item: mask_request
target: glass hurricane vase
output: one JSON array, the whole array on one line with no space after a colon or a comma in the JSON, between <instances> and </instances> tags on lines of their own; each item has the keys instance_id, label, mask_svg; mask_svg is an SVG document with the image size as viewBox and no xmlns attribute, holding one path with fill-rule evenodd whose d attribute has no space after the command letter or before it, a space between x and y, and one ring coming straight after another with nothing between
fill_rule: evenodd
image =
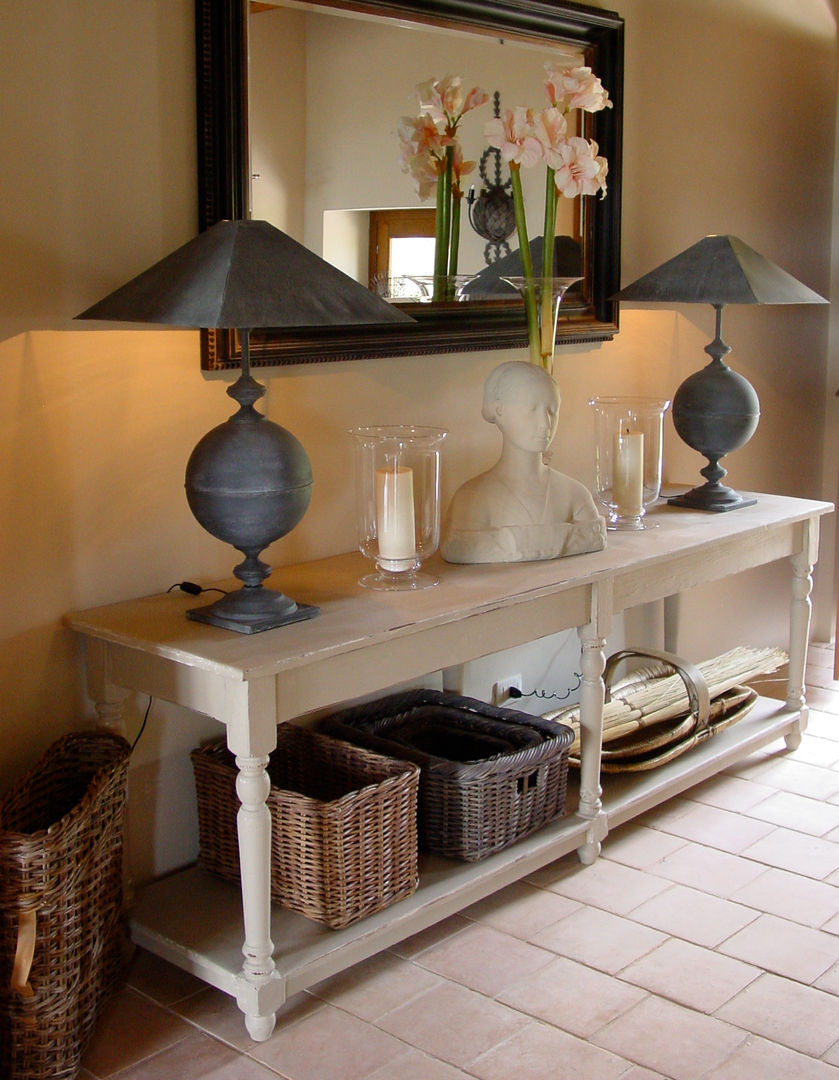
<instances>
[{"instance_id":1,"label":"glass hurricane vase","mask_svg":"<svg viewBox=\"0 0 839 1080\"><path fill-rule=\"evenodd\" d=\"M447 432L439 428L412 426L367 426L350 431L354 441L358 542L360 551L375 563L375 570L358 579L364 587L381 590L417 590L437 585L436 575L420 571L421 563L436 551L440 537L440 452Z\"/></svg>"},{"instance_id":2,"label":"glass hurricane vase","mask_svg":"<svg viewBox=\"0 0 839 1080\"><path fill-rule=\"evenodd\" d=\"M504 276L503 280L513 286L524 299L528 330L528 339L531 362L538 364L551 374L553 370L557 321L560 304L567 290L581 279L577 277L555 277L551 278L533 277Z\"/></svg>"},{"instance_id":3,"label":"glass hurricane vase","mask_svg":"<svg viewBox=\"0 0 839 1080\"><path fill-rule=\"evenodd\" d=\"M596 397L589 402L595 412L595 498L605 510L608 530L637 530L649 527L644 521L647 508L659 498L661 488L663 419L670 402L662 399L619 397Z\"/></svg>"}]
</instances>

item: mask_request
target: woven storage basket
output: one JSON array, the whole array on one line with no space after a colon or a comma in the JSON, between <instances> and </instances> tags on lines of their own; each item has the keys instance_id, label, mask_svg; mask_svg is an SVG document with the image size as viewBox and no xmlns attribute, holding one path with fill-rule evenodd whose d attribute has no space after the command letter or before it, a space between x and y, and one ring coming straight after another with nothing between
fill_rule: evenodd
<instances>
[{"instance_id":1,"label":"woven storage basket","mask_svg":"<svg viewBox=\"0 0 839 1080\"><path fill-rule=\"evenodd\" d=\"M121 935L123 823L130 746L123 738L105 732L72 733L54 743L34 769L18 781L0 801L0 1067L8 1080L68 1080L77 1076L84 1046L92 1033L101 1002L116 986L121 974Z\"/></svg>"},{"instance_id":2,"label":"woven storage basket","mask_svg":"<svg viewBox=\"0 0 839 1080\"><path fill-rule=\"evenodd\" d=\"M472 862L501 850L564 813L568 768L568 751L574 736L567 726L514 710L498 708L473 699L433 690L412 690L339 712L323 722L325 730L384 753L404 757L420 765L420 843L429 851Z\"/></svg>"},{"instance_id":3,"label":"woven storage basket","mask_svg":"<svg viewBox=\"0 0 839 1080\"><path fill-rule=\"evenodd\" d=\"M394 760L304 728L284 723L277 728L278 746L269 758L270 793L267 802L271 815L271 898L283 906L337 930L414 893L418 882L416 817L419 769L408 762ZM200 849L199 861L206 869L231 881L240 879L237 830L236 765L222 740L191 752L198 800Z\"/></svg>"}]
</instances>

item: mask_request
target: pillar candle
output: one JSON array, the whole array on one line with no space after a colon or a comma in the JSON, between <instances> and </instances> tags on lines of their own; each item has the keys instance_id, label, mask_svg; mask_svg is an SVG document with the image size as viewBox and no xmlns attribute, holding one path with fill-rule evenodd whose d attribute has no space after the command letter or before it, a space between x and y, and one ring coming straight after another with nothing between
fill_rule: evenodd
<instances>
[{"instance_id":1,"label":"pillar candle","mask_svg":"<svg viewBox=\"0 0 839 1080\"><path fill-rule=\"evenodd\" d=\"M394 469L382 468L376 470L376 508L378 547L380 557L392 560L413 560L416 555L416 546L413 489L413 471L407 467L398 467Z\"/></svg>"},{"instance_id":2,"label":"pillar candle","mask_svg":"<svg viewBox=\"0 0 839 1080\"><path fill-rule=\"evenodd\" d=\"M620 516L639 516L643 510L644 440L643 432L621 431L614 436L613 459L613 500Z\"/></svg>"}]
</instances>

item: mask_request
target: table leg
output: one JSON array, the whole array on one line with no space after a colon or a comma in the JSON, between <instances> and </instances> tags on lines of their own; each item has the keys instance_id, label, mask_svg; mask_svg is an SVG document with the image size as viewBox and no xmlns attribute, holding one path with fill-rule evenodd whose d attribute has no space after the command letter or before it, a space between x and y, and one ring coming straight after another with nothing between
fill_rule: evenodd
<instances>
[{"instance_id":1,"label":"table leg","mask_svg":"<svg viewBox=\"0 0 839 1080\"><path fill-rule=\"evenodd\" d=\"M585 865L593 863L599 855L606 828L605 816L602 811L600 777L604 691L603 673L605 666L605 638L600 636L594 622L579 629L582 647L581 658L580 723L580 788L579 815L591 821L587 842L578 849L578 856Z\"/></svg>"},{"instance_id":2,"label":"table leg","mask_svg":"<svg viewBox=\"0 0 839 1080\"><path fill-rule=\"evenodd\" d=\"M792 577L792 595L790 613L788 686L786 702L788 707L799 712L800 718L795 730L791 731L785 739L788 749L793 750L799 746L807 723L807 708L805 698L805 673L812 604L811 595L813 583L812 572L815 561L818 539L818 523L805 522L802 549L791 557Z\"/></svg>"},{"instance_id":3,"label":"table leg","mask_svg":"<svg viewBox=\"0 0 839 1080\"><path fill-rule=\"evenodd\" d=\"M266 770L268 757L236 757L236 763L239 770L236 786L240 804L237 818L244 925L243 972L249 983L261 984L270 981L274 970L273 945L270 936L270 858L271 818L266 802L271 787ZM247 1031L255 1041L265 1041L271 1034L276 1023L273 1011L266 1015L250 1012L244 1007Z\"/></svg>"}]
</instances>

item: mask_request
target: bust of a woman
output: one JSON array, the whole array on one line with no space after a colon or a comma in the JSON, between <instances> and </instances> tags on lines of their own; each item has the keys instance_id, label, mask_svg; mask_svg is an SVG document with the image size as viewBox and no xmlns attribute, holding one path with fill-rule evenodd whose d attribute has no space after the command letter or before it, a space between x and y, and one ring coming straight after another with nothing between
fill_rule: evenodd
<instances>
[{"instance_id":1,"label":"bust of a woman","mask_svg":"<svg viewBox=\"0 0 839 1080\"><path fill-rule=\"evenodd\" d=\"M501 456L493 467L463 484L455 494L448 511L441 547L442 558L454 563L514 562L549 559L603 549L606 538L605 520L598 512L593 499L585 485L547 466L542 458L556 434L560 401L559 387L551 376L541 368L528 362L505 362L492 371L485 382L482 416L499 427L502 437Z\"/></svg>"}]
</instances>

